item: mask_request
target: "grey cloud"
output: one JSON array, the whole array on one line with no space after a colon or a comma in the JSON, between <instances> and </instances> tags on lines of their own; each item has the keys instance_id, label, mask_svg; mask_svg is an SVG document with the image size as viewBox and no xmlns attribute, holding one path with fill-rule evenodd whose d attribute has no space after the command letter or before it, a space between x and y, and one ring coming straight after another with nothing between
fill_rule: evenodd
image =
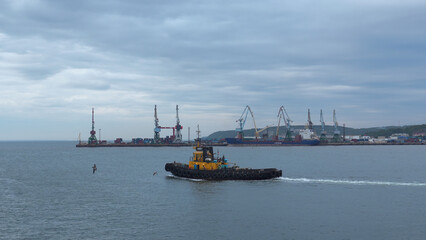
<instances>
[{"instance_id":1,"label":"grey cloud","mask_svg":"<svg viewBox=\"0 0 426 240\"><path fill-rule=\"evenodd\" d=\"M419 107L414 103L426 101L421 91L426 88L424 78L426 28L424 28L426 4L421 1L304 1L300 2L271 0L259 2L235 1L48 1L15 1L0 1L0 63L1 85L9 87L0 89L1 101L19 108L19 100L34 107L40 106L47 112L51 100L75 112L98 105L102 112L113 114L123 107L120 113L133 118L152 111L152 104L163 104L164 113L173 117L174 104L188 105L196 115L203 109L209 109L229 121L229 129L234 128L235 118L248 103L265 122L280 105L287 105L294 119L304 123L306 108L318 109L355 107L339 111L354 122L364 123L364 109L371 109L368 114L380 113L383 118L394 118L389 102L404 98L398 109L408 116ZM6 104L0 104L9 112L14 110ZM409 95L410 90L418 88L417 94ZM218 130L212 125L208 131Z\"/></svg>"}]
</instances>

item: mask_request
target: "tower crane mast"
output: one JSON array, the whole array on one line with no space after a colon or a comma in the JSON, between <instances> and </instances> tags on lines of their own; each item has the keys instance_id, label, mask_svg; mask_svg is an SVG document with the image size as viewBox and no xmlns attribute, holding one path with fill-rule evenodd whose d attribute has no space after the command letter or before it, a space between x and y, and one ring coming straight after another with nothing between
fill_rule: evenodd
<instances>
[{"instance_id":1,"label":"tower crane mast","mask_svg":"<svg viewBox=\"0 0 426 240\"><path fill-rule=\"evenodd\" d=\"M286 118L286 122L285 120L286 126L286 133L285 140L288 141L292 141L293 139L292 140L292 135L291 122L293 122L290 118L285 108L283 106L283 111L284 111Z\"/></svg>"},{"instance_id":2,"label":"tower crane mast","mask_svg":"<svg viewBox=\"0 0 426 240\"><path fill-rule=\"evenodd\" d=\"M158 143L160 139L160 135L161 129L159 123L159 121L157 115L157 107L155 104L154 115L154 120L155 124L154 133L154 142L157 143Z\"/></svg>"},{"instance_id":3,"label":"tower crane mast","mask_svg":"<svg viewBox=\"0 0 426 240\"><path fill-rule=\"evenodd\" d=\"M308 128L309 130L313 130L313 122L311 121L310 110L309 108L308 110Z\"/></svg>"},{"instance_id":4,"label":"tower crane mast","mask_svg":"<svg viewBox=\"0 0 426 240\"><path fill-rule=\"evenodd\" d=\"M277 116L278 120L277 128L275 138L276 142L279 138L279 131L281 119L283 119L284 123L285 122L285 118L283 110L284 107L282 105L280 108Z\"/></svg>"},{"instance_id":5,"label":"tower crane mast","mask_svg":"<svg viewBox=\"0 0 426 240\"><path fill-rule=\"evenodd\" d=\"M338 129L338 124L336 116L336 113L334 109L333 111L333 117L334 129L334 133L333 138L334 142L339 142L340 140L340 131Z\"/></svg>"},{"instance_id":6,"label":"tower crane mast","mask_svg":"<svg viewBox=\"0 0 426 240\"><path fill-rule=\"evenodd\" d=\"M327 141L326 134L327 134L325 130L325 121L324 123L322 108L320 111L320 115L321 129L320 140L321 142L325 142Z\"/></svg>"},{"instance_id":7,"label":"tower crane mast","mask_svg":"<svg viewBox=\"0 0 426 240\"><path fill-rule=\"evenodd\" d=\"M94 125L95 124L94 117L94 108L92 108L92 131L91 129L90 134L91 134L88 140L88 144L97 144L98 142L96 137L96 133Z\"/></svg>"},{"instance_id":8,"label":"tower crane mast","mask_svg":"<svg viewBox=\"0 0 426 240\"><path fill-rule=\"evenodd\" d=\"M176 116L177 122L175 127L176 131L176 136L174 140L174 143L181 143L182 141L182 136L181 129L183 128L180 124L179 115L178 111L179 111L178 105L176 105Z\"/></svg>"}]
</instances>

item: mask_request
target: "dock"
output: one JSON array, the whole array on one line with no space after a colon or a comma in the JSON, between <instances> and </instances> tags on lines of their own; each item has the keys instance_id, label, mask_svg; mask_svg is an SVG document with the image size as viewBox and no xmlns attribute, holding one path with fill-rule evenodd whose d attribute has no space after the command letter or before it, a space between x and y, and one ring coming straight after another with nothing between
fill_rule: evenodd
<instances>
[{"instance_id":1,"label":"dock","mask_svg":"<svg viewBox=\"0 0 426 240\"><path fill-rule=\"evenodd\" d=\"M173 143L165 144L167 143L153 144L143 144L123 143L108 143L96 144L80 143L75 146L78 148L87 148L108 147L192 147L196 145L193 143ZM226 146L229 144L223 143L207 143L206 146Z\"/></svg>"}]
</instances>

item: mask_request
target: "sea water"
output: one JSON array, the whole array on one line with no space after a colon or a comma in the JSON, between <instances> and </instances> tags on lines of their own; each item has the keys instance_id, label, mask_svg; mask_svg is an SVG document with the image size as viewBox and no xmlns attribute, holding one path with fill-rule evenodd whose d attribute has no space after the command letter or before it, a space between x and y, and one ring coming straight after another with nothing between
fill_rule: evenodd
<instances>
[{"instance_id":1,"label":"sea water","mask_svg":"<svg viewBox=\"0 0 426 240\"><path fill-rule=\"evenodd\" d=\"M0 142L0 239L328 239L426 239L426 146L336 146L294 147L220 147L215 150L240 167L261 168L278 168L283 170L283 177L271 180L255 181L208 181L177 178L164 170L165 162L187 162L193 151L191 147L96 148L76 148L74 142ZM92 173L93 163L97 165L97 173Z\"/></svg>"}]
</instances>

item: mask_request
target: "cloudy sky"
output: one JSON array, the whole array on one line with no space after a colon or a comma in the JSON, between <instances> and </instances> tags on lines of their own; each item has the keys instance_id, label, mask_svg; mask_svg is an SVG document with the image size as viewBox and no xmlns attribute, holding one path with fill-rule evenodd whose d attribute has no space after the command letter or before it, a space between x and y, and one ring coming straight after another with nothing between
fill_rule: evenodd
<instances>
[{"instance_id":1,"label":"cloudy sky","mask_svg":"<svg viewBox=\"0 0 426 240\"><path fill-rule=\"evenodd\" d=\"M91 108L95 107L96 131L101 129L102 139L152 137L154 124L153 109L157 104L160 126L171 126L175 124L175 106L179 104L181 123L184 127L184 139L187 139L187 127L191 127L191 134L195 137L195 128L199 123L203 137L217 130L233 130L245 106L249 104L255 114L257 126L276 125L278 109L283 104L295 124L305 124L309 107L315 124L319 124L319 111L323 108L326 123L331 124L332 112L336 108L338 122L349 127L369 127L426 123L426 1L367 0L289 1L285 0L243 1L160 1L132 1L110 0L88 1L0 0L0 140L76 140L80 132L83 139L88 139L91 126ZM251 129L253 120L247 120L246 127ZM171 134L165 130L161 136Z\"/></svg>"}]
</instances>

